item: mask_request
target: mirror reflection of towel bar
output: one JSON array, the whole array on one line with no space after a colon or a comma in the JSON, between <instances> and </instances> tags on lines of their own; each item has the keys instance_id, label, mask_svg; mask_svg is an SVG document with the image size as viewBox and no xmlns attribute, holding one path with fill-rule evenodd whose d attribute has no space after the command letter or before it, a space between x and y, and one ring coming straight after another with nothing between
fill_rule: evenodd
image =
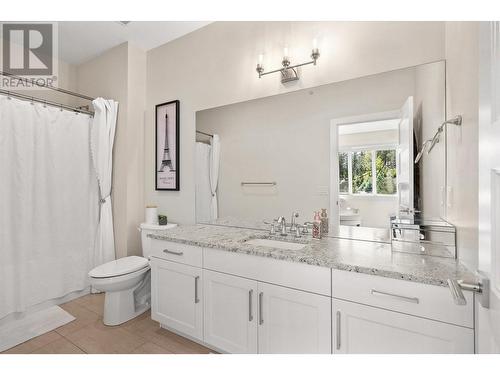
<instances>
[{"instance_id":1,"label":"mirror reflection of towel bar","mask_svg":"<svg viewBox=\"0 0 500 375\"><path fill-rule=\"evenodd\" d=\"M267 185L274 186L278 184L275 182L241 182L241 186L250 185Z\"/></svg>"}]
</instances>

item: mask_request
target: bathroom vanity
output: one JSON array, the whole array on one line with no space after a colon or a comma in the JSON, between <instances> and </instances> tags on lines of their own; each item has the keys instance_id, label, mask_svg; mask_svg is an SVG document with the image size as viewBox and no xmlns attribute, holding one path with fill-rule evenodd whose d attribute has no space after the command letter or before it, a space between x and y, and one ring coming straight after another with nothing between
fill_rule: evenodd
<instances>
[{"instance_id":1,"label":"bathroom vanity","mask_svg":"<svg viewBox=\"0 0 500 375\"><path fill-rule=\"evenodd\" d=\"M335 238L286 240L268 235L266 231L223 226L198 224L191 226L181 226L163 234L152 234L152 318L166 328L221 352L236 353L474 353L473 292L464 291L466 305L456 305L447 285L447 279L475 279L456 259L392 252L390 244Z\"/></svg>"}]
</instances>

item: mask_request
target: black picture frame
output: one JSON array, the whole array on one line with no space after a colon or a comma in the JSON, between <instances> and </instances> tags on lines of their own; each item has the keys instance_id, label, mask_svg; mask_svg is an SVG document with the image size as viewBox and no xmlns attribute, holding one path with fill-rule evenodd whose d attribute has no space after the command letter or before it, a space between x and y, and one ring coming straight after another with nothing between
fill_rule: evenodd
<instances>
[{"instance_id":1,"label":"black picture frame","mask_svg":"<svg viewBox=\"0 0 500 375\"><path fill-rule=\"evenodd\" d=\"M180 127L179 110L180 104L179 99L155 105L155 191L180 191ZM175 150L170 150L174 144ZM173 133L175 140L171 140ZM175 125L171 124L174 119Z\"/></svg>"}]
</instances>

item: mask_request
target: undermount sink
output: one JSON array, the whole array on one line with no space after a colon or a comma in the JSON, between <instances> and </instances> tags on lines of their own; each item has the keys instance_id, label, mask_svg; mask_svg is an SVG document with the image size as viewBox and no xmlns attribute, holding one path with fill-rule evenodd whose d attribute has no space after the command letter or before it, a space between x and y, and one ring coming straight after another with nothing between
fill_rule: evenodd
<instances>
[{"instance_id":1,"label":"undermount sink","mask_svg":"<svg viewBox=\"0 0 500 375\"><path fill-rule=\"evenodd\" d=\"M257 238L258 239L253 239L246 241L246 243L251 245L268 247L273 248L292 250L298 250L302 249L307 245L300 243L289 242L276 240L267 239L263 239Z\"/></svg>"}]
</instances>

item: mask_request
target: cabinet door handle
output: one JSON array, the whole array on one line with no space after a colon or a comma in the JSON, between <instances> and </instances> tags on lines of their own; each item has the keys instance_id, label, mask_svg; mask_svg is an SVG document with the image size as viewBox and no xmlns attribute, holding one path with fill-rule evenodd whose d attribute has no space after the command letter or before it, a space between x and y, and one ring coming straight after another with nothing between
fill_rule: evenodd
<instances>
[{"instance_id":1,"label":"cabinet door handle","mask_svg":"<svg viewBox=\"0 0 500 375\"><path fill-rule=\"evenodd\" d=\"M371 293L372 295L376 295L388 297L395 299L403 300L403 301L411 303L419 304L419 299L415 297L409 297L395 294L386 292L379 291L372 288Z\"/></svg>"},{"instance_id":2,"label":"cabinet door handle","mask_svg":"<svg viewBox=\"0 0 500 375\"><path fill-rule=\"evenodd\" d=\"M253 289L249 290L249 321L253 321L253 316L252 312L253 308L252 304L253 296Z\"/></svg>"},{"instance_id":3,"label":"cabinet door handle","mask_svg":"<svg viewBox=\"0 0 500 375\"><path fill-rule=\"evenodd\" d=\"M336 313L336 349L339 350L340 350L341 346L341 313L342 312L338 311Z\"/></svg>"},{"instance_id":4,"label":"cabinet door handle","mask_svg":"<svg viewBox=\"0 0 500 375\"><path fill-rule=\"evenodd\" d=\"M177 255L178 256L182 256L183 254L183 252L179 251L179 252L171 250L165 249L162 251L167 254Z\"/></svg>"},{"instance_id":5,"label":"cabinet door handle","mask_svg":"<svg viewBox=\"0 0 500 375\"><path fill-rule=\"evenodd\" d=\"M199 303L198 292L198 281L200 277L201 276L196 276L194 280L195 280L195 304L198 303Z\"/></svg>"},{"instance_id":6,"label":"cabinet door handle","mask_svg":"<svg viewBox=\"0 0 500 375\"><path fill-rule=\"evenodd\" d=\"M263 317L263 292L260 292L259 295L259 323L261 326L264 322Z\"/></svg>"}]
</instances>

